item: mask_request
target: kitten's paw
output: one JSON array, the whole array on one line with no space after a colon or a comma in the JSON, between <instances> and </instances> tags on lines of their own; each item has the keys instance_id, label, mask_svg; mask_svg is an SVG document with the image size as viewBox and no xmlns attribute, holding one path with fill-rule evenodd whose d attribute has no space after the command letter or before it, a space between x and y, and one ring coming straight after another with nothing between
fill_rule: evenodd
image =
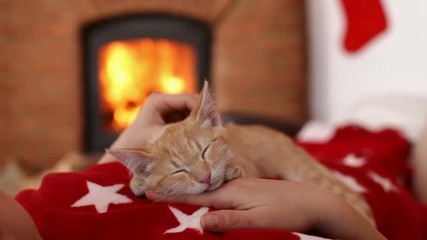
<instances>
[{"instance_id":1,"label":"kitten's paw","mask_svg":"<svg viewBox=\"0 0 427 240\"><path fill-rule=\"evenodd\" d=\"M225 181L230 181L234 179L242 177L242 169L239 168L234 166L227 166L226 170L225 171Z\"/></svg>"},{"instance_id":2,"label":"kitten's paw","mask_svg":"<svg viewBox=\"0 0 427 240\"><path fill-rule=\"evenodd\" d=\"M144 196L146 188L145 187L143 183L145 183L136 178L132 178L129 184L129 187L133 193L137 196Z\"/></svg>"}]
</instances>

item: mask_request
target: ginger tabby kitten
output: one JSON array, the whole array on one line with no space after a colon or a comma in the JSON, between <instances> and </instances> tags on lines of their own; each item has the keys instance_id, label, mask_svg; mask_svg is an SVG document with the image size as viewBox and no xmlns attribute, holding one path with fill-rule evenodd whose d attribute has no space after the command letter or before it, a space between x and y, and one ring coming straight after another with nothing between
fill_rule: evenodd
<instances>
[{"instance_id":1,"label":"ginger tabby kitten","mask_svg":"<svg viewBox=\"0 0 427 240\"><path fill-rule=\"evenodd\" d=\"M345 199L369 221L375 225L371 210L362 196L340 181L332 172L315 160L305 151L294 143L292 139L280 132L258 125L247 126L232 124L223 125L220 116L216 111L206 81L199 99L199 101L186 119L169 125L164 132L149 144L138 149L107 149L108 153L114 156L131 171L133 175L130 184L130 188L134 194L141 196L147 189L166 196L186 194L196 194L216 189L226 182L239 177L268 178L311 182L328 188L340 195Z\"/></svg>"}]
</instances>

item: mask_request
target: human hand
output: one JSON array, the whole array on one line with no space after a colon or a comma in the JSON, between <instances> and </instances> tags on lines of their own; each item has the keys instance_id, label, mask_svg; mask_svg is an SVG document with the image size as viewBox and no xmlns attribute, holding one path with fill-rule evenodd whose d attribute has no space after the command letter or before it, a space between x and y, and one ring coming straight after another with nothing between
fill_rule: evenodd
<instances>
[{"instance_id":1,"label":"human hand","mask_svg":"<svg viewBox=\"0 0 427 240\"><path fill-rule=\"evenodd\" d=\"M155 202L177 202L216 208L220 210L209 212L202 216L201 224L205 230L222 232L233 229L252 228L270 228L301 232L306 232L312 230L319 232L325 237L345 239L386 239L340 197L328 190L319 186L307 183L277 180L239 178L225 184L216 190L197 195L191 195L171 197L160 196L152 192L146 192L146 197Z\"/></svg>"},{"instance_id":2,"label":"human hand","mask_svg":"<svg viewBox=\"0 0 427 240\"><path fill-rule=\"evenodd\" d=\"M312 228L318 220L310 215L299 214L302 212L309 212L318 211L310 204L301 204L301 198L305 198L315 193L308 188L318 191L318 189L310 185L303 192L300 185L293 182L259 179L239 178L225 184L215 191L208 192L198 195L190 195L175 197L163 197L151 192L146 193L147 198L156 202L177 202L210 207L222 210L211 211L205 214L201 219L203 228L209 231L226 231L231 229L248 228L265 228L292 229L296 231L305 231ZM322 205L323 197L316 200ZM308 195L305 197L300 195Z\"/></svg>"},{"instance_id":3,"label":"human hand","mask_svg":"<svg viewBox=\"0 0 427 240\"><path fill-rule=\"evenodd\" d=\"M136 148L144 145L157 133L159 133L166 124L182 120L187 116L197 101L197 94L180 94L172 95L153 93L147 99L135 119L120 135L116 141L112 144L111 148ZM103 163L116 160L115 158L108 154L104 154L99 163Z\"/></svg>"}]
</instances>

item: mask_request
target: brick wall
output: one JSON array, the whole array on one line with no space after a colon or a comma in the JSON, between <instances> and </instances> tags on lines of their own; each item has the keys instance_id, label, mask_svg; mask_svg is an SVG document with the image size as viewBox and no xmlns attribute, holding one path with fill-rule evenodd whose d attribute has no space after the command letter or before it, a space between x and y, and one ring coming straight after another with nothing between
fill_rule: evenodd
<instances>
[{"instance_id":1,"label":"brick wall","mask_svg":"<svg viewBox=\"0 0 427 240\"><path fill-rule=\"evenodd\" d=\"M82 150L83 124L83 87L81 59L80 30L86 24L99 19L129 14L165 13L183 16L206 22L212 27L214 38L212 51L213 57L211 73L219 110L223 112L234 112L251 114L284 120L301 121L307 117L306 100L306 62L304 16L304 2L299 0L212 0L208 1L192 0L128 0L124 1L106 0L36 0L32 1L20 0L0 0L0 161L9 158L18 158L36 167L44 167L51 164L70 151L78 151Z\"/></svg>"}]
</instances>

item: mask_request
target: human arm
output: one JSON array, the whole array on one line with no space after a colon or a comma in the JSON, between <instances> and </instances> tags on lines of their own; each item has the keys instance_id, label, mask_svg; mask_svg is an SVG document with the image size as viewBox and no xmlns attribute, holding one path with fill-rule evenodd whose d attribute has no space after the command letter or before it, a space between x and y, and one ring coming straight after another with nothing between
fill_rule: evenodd
<instances>
[{"instance_id":1,"label":"human arm","mask_svg":"<svg viewBox=\"0 0 427 240\"><path fill-rule=\"evenodd\" d=\"M414 144L413 153L413 162L412 160L413 168L413 183L414 191L418 199L427 206L427 147L427 124L426 124L416 140Z\"/></svg>"},{"instance_id":2,"label":"human arm","mask_svg":"<svg viewBox=\"0 0 427 240\"><path fill-rule=\"evenodd\" d=\"M40 240L42 239L37 229L35 224L30 216L21 205L17 202L11 197L4 192L0 191L0 239L17 239L36 240Z\"/></svg>"},{"instance_id":3,"label":"human arm","mask_svg":"<svg viewBox=\"0 0 427 240\"><path fill-rule=\"evenodd\" d=\"M211 207L219 210L209 212L202 216L201 223L204 229L210 231L223 231L242 228L272 228L300 232L315 231L321 233L324 237L343 239L386 239L348 204L340 197L328 190L319 186L306 183L277 180L255 179L248 179L240 178L225 184L217 190L200 194L166 198L150 192L146 193L147 198L156 202L178 202Z\"/></svg>"},{"instance_id":4,"label":"human arm","mask_svg":"<svg viewBox=\"0 0 427 240\"><path fill-rule=\"evenodd\" d=\"M143 106L140 110L135 120L123 131L115 142L111 146L111 148L136 148L145 145L155 134L159 133L166 124L184 119L192 108L195 103L197 98L197 94L182 94L170 95L154 93L149 96ZM99 163L114 161L114 157L108 154L104 154L100 160Z\"/></svg>"}]
</instances>

